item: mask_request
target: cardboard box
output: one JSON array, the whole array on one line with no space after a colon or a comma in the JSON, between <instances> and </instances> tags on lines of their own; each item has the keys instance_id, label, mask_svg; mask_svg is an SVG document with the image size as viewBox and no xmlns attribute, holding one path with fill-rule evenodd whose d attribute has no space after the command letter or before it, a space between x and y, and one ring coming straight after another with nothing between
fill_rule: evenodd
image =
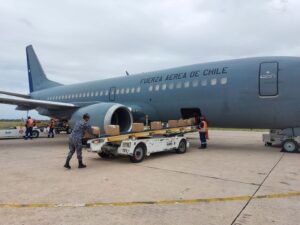
<instances>
[{"instance_id":1,"label":"cardboard box","mask_svg":"<svg viewBox=\"0 0 300 225\"><path fill-rule=\"evenodd\" d=\"M119 125L108 125L106 126L105 127L105 134L108 135L114 136L115 135L119 135L120 133Z\"/></svg>"},{"instance_id":2,"label":"cardboard box","mask_svg":"<svg viewBox=\"0 0 300 225\"><path fill-rule=\"evenodd\" d=\"M100 128L98 127L92 127L92 132L93 134L88 133L85 129L83 139L91 139L96 137L94 136L98 137L100 134Z\"/></svg>"},{"instance_id":3,"label":"cardboard box","mask_svg":"<svg viewBox=\"0 0 300 225\"><path fill-rule=\"evenodd\" d=\"M144 131L144 124L142 123L133 123L132 126L132 132L140 132Z\"/></svg>"},{"instance_id":4,"label":"cardboard box","mask_svg":"<svg viewBox=\"0 0 300 225\"><path fill-rule=\"evenodd\" d=\"M178 127L178 121L176 120L169 120L168 123L168 127L170 128L174 128Z\"/></svg>"},{"instance_id":5,"label":"cardboard box","mask_svg":"<svg viewBox=\"0 0 300 225\"><path fill-rule=\"evenodd\" d=\"M192 120L191 119L187 119L185 120L186 126L192 126L193 124L192 125Z\"/></svg>"},{"instance_id":6,"label":"cardboard box","mask_svg":"<svg viewBox=\"0 0 300 225\"><path fill-rule=\"evenodd\" d=\"M162 129L162 125L161 121L155 121L151 122L151 123L150 127L151 125L151 130L158 130Z\"/></svg>"},{"instance_id":7,"label":"cardboard box","mask_svg":"<svg viewBox=\"0 0 300 225\"><path fill-rule=\"evenodd\" d=\"M100 134L100 128L98 127L92 127L93 133L95 136L99 136Z\"/></svg>"},{"instance_id":8,"label":"cardboard box","mask_svg":"<svg viewBox=\"0 0 300 225\"><path fill-rule=\"evenodd\" d=\"M193 117L190 118L190 119L192 123L192 125L196 125L196 119Z\"/></svg>"},{"instance_id":9,"label":"cardboard box","mask_svg":"<svg viewBox=\"0 0 300 225\"><path fill-rule=\"evenodd\" d=\"M186 126L186 120L181 119L179 120L178 121L178 127L182 127Z\"/></svg>"}]
</instances>

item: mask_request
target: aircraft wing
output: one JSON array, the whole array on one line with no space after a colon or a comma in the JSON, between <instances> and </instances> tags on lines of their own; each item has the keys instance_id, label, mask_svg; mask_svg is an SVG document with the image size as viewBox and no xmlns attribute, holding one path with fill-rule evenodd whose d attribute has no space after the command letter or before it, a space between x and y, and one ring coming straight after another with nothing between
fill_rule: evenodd
<instances>
[{"instance_id":1,"label":"aircraft wing","mask_svg":"<svg viewBox=\"0 0 300 225\"><path fill-rule=\"evenodd\" d=\"M50 101L38 100L21 98L9 97L4 97L0 96L0 103L13 105L17 105L18 106L17 109L20 110L28 110L38 108L38 107L50 109L58 109L69 108L69 109L73 108L77 108L79 107L75 105L70 103L54 102Z\"/></svg>"},{"instance_id":2,"label":"aircraft wing","mask_svg":"<svg viewBox=\"0 0 300 225\"><path fill-rule=\"evenodd\" d=\"M0 89L0 94L6 94L4 95L14 96L18 97L25 98L29 99L31 97L29 95L25 94L16 93L12 92L2 91Z\"/></svg>"}]
</instances>

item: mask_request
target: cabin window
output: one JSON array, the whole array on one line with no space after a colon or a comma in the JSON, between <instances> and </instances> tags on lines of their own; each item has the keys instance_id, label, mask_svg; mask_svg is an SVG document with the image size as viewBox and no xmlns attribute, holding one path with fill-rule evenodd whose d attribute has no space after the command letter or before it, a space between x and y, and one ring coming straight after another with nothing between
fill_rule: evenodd
<instances>
[{"instance_id":1,"label":"cabin window","mask_svg":"<svg viewBox=\"0 0 300 225\"><path fill-rule=\"evenodd\" d=\"M78 93L76 93L75 96L75 98L78 98Z\"/></svg>"},{"instance_id":2,"label":"cabin window","mask_svg":"<svg viewBox=\"0 0 300 225\"><path fill-rule=\"evenodd\" d=\"M177 90L178 89L182 87L182 83L180 82L179 81L176 85Z\"/></svg>"},{"instance_id":3,"label":"cabin window","mask_svg":"<svg viewBox=\"0 0 300 225\"><path fill-rule=\"evenodd\" d=\"M213 79L211 79L211 85L214 86L217 84L217 79L215 78Z\"/></svg>"},{"instance_id":4,"label":"cabin window","mask_svg":"<svg viewBox=\"0 0 300 225\"><path fill-rule=\"evenodd\" d=\"M227 77L223 77L221 80L221 84L224 85L227 83Z\"/></svg>"},{"instance_id":5,"label":"cabin window","mask_svg":"<svg viewBox=\"0 0 300 225\"><path fill-rule=\"evenodd\" d=\"M86 93L82 93L84 94L81 96L85 97L86 95Z\"/></svg>"},{"instance_id":6,"label":"cabin window","mask_svg":"<svg viewBox=\"0 0 300 225\"><path fill-rule=\"evenodd\" d=\"M155 87L155 91L159 91L160 87L158 83Z\"/></svg>"},{"instance_id":7,"label":"cabin window","mask_svg":"<svg viewBox=\"0 0 300 225\"><path fill-rule=\"evenodd\" d=\"M120 93L123 94L124 94L124 88L122 88Z\"/></svg>"},{"instance_id":8,"label":"cabin window","mask_svg":"<svg viewBox=\"0 0 300 225\"><path fill-rule=\"evenodd\" d=\"M79 98L83 97L82 96L81 92L80 94L79 92Z\"/></svg>"},{"instance_id":9,"label":"cabin window","mask_svg":"<svg viewBox=\"0 0 300 225\"><path fill-rule=\"evenodd\" d=\"M192 87L197 87L199 82L197 81L199 80L193 80L192 83Z\"/></svg>"},{"instance_id":10,"label":"cabin window","mask_svg":"<svg viewBox=\"0 0 300 225\"><path fill-rule=\"evenodd\" d=\"M162 90L166 90L167 85L166 84L162 84L161 90L162 88Z\"/></svg>"},{"instance_id":11,"label":"cabin window","mask_svg":"<svg viewBox=\"0 0 300 225\"><path fill-rule=\"evenodd\" d=\"M141 87L139 87L136 89L137 93L140 93L141 89Z\"/></svg>"},{"instance_id":12,"label":"cabin window","mask_svg":"<svg viewBox=\"0 0 300 225\"><path fill-rule=\"evenodd\" d=\"M130 89L128 88L126 88L126 93L127 95L130 91Z\"/></svg>"},{"instance_id":13,"label":"cabin window","mask_svg":"<svg viewBox=\"0 0 300 225\"><path fill-rule=\"evenodd\" d=\"M131 91L132 94L135 93L135 88L132 88Z\"/></svg>"},{"instance_id":14,"label":"cabin window","mask_svg":"<svg viewBox=\"0 0 300 225\"><path fill-rule=\"evenodd\" d=\"M151 84L149 87L149 91L152 91L153 90L153 86Z\"/></svg>"},{"instance_id":15,"label":"cabin window","mask_svg":"<svg viewBox=\"0 0 300 225\"><path fill-rule=\"evenodd\" d=\"M99 94L99 92L97 90L95 93L95 96L98 96Z\"/></svg>"},{"instance_id":16,"label":"cabin window","mask_svg":"<svg viewBox=\"0 0 300 225\"><path fill-rule=\"evenodd\" d=\"M206 80L202 80L201 83L202 86L206 86L207 84L207 80L205 79Z\"/></svg>"},{"instance_id":17,"label":"cabin window","mask_svg":"<svg viewBox=\"0 0 300 225\"><path fill-rule=\"evenodd\" d=\"M107 89L105 92L106 97L109 93L109 91Z\"/></svg>"},{"instance_id":18,"label":"cabin window","mask_svg":"<svg viewBox=\"0 0 300 225\"><path fill-rule=\"evenodd\" d=\"M116 89L116 95L118 95L120 91L119 89Z\"/></svg>"},{"instance_id":19,"label":"cabin window","mask_svg":"<svg viewBox=\"0 0 300 225\"><path fill-rule=\"evenodd\" d=\"M94 92L91 92L91 97L95 96L94 95Z\"/></svg>"},{"instance_id":20,"label":"cabin window","mask_svg":"<svg viewBox=\"0 0 300 225\"><path fill-rule=\"evenodd\" d=\"M99 95L102 96L103 94L103 90L102 92L101 90Z\"/></svg>"},{"instance_id":21,"label":"cabin window","mask_svg":"<svg viewBox=\"0 0 300 225\"><path fill-rule=\"evenodd\" d=\"M90 95L90 93L88 91L86 95L88 98Z\"/></svg>"},{"instance_id":22,"label":"cabin window","mask_svg":"<svg viewBox=\"0 0 300 225\"><path fill-rule=\"evenodd\" d=\"M169 85L169 89L172 90L174 87L174 83L170 83Z\"/></svg>"},{"instance_id":23,"label":"cabin window","mask_svg":"<svg viewBox=\"0 0 300 225\"><path fill-rule=\"evenodd\" d=\"M190 86L190 82L188 81L187 81L184 83L184 87L187 88Z\"/></svg>"}]
</instances>

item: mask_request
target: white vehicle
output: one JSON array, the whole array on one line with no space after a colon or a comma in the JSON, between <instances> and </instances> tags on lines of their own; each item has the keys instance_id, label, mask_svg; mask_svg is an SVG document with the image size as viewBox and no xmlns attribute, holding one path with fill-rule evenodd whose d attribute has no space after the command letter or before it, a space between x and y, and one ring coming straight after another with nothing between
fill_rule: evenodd
<instances>
[{"instance_id":1,"label":"white vehicle","mask_svg":"<svg viewBox=\"0 0 300 225\"><path fill-rule=\"evenodd\" d=\"M170 136L154 136L143 138L130 137L126 140L117 140L122 139L122 135L114 137L110 137L93 139L88 141L88 144L90 144L90 149L87 150L98 154L99 156L104 158L110 155L125 155L129 156L130 161L134 163L138 163L143 161L145 157L153 153L167 151L175 150L176 153L181 154L185 153L189 145L187 138L182 134L178 134Z\"/></svg>"},{"instance_id":2,"label":"white vehicle","mask_svg":"<svg viewBox=\"0 0 300 225\"><path fill-rule=\"evenodd\" d=\"M15 126L13 127L6 128L4 129L0 129L0 139L13 138L23 138L25 135L26 129L25 127ZM42 137L46 137L48 134L48 129L45 127L35 127L33 128L32 137L35 138Z\"/></svg>"}]
</instances>

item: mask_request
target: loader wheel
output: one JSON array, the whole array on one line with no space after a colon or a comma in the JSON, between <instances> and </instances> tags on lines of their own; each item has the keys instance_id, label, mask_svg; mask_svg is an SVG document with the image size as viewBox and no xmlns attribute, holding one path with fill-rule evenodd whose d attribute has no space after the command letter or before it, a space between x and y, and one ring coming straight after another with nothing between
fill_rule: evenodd
<instances>
[{"instance_id":1,"label":"loader wheel","mask_svg":"<svg viewBox=\"0 0 300 225\"><path fill-rule=\"evenodd\" d=\"M299 152L299 148L298 144L295 140L291 139L286 139L288 140L283 141L282 146L282 151L285 152L290 152L288 153L295 152Z\"/></svg>"},{"instance_id":2,"label":"loader wheel","mask_svg":"<svg viewBox=\"0 0 300 225\"><path fill-rule=\"evenodd\" d=\"M102 158L109 158L109 154L108 154L104 152L101 152L97 154Z\"/></svg>"},{"instance_id":3,"label":"loader wheel","mask_svg":"<svg viewBox=\"0 0 300 225\"><path fill-rule=\"evenodd\" d=\"M185 140L181 140L177 149L176 150L177 155L178 154L182 154L186 152L187 148L187 145Z\"/></svg>"},{"instance_id":4,"label":"loader wheel","mask_svg":"<svg viewBox=\"0 0 300 225\"><path fill-rule=\"evenodd\" d=\"M138 163L143 161L146 155L146 147L144 145L138 144L140 145L137 145L134 151L132 156L129 156L130 161L133 163Z\"/></svg>"},{"instance_id":5,"label":"loader wheel","mask_svg":"<svg viewBox=\"0 0 300 225\"><path fill-rule=\"evenodd\" d=\"M33 131L32 134L32 138L38 138L39 136L39 132L37 131Z\"/></svg>"}]
</instances>

